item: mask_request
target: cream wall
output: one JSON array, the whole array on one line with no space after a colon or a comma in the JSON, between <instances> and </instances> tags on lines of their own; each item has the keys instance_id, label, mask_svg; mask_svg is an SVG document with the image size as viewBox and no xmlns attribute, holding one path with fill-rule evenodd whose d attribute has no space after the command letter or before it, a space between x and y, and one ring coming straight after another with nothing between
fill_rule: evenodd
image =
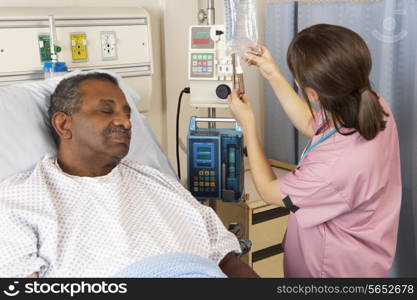
<instances>
[{"instance_id":1,"label":"cream wall","mask_svg":"<svg viewBox=\"0 0 417 300\"><path fill-rule=\"evenodd\" d=\"M190 25L198 24L197 13L199 8L206 8L207 0L75 0L58 1L54 0L0 0L0 7L21 6L41 7L46 6L76 6L81 7L104 6L139 6L144 8L150 13L153 43L154 75L151 110L145 114L149 121L158 139L167 153L172 164L176 169L176 151L175 134L176 114L179 92L188 85L187 61L188 43L188 29ZM258 123L258 130L263 138L264 98L263 80L256 69L244 66L246 90L252 103ZM181 109L180 128L181 138L185 143L188 127L188 122L191 115L207 116L207 110L197 110L190 108L188 96L184 96ZM258 0L258 22L260 42L263 43L265 7L267 0ZM216 24L223 23L223 6L224 0L215 0L216 16ZM185 154L181 151L181 158L182 174L186 174L186 161ZM229 116L229 112L225 110L217 110L217 116Z\"/></svg>"}]
</instances>

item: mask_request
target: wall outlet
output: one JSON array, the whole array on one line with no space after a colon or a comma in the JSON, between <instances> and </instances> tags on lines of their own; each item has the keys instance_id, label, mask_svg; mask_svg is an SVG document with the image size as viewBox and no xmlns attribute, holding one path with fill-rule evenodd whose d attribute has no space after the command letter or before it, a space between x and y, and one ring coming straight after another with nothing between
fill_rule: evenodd
<instances>
[{"instance_id":1,"label":"wall outlet","mask_svg":"<svg viewBox=\"0 0 417 300\"><path fill-rule=\"evenodd\" d=\"M116 60L117 58L117 48L116 43L117 45L116 35L115 31L104 31L100 33L101 37L101 41L102 59L105 60Z\"/></svg>"},{"instance_id":2,"label":"wall outlet","mask_svg":"<svg viewBox=\"0 0 417 300\"><path fill-rule=\"evenodd\" d=\"M87 34L85 33L71 33L70 36L71 44L71 48L72 60L75 62L88 60L87 49Z\"/></svg>"}]
</instances>

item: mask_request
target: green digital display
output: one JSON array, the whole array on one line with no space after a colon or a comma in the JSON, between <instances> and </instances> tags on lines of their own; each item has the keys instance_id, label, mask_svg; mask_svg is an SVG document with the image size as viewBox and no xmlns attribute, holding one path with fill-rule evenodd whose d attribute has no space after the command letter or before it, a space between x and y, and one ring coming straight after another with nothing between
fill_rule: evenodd
<instances>
[{"instance_id":1,"label":"green digital display","mask_svg":"<svg viewBox=\"0 0 417 300\"><path fill-rule=\"evenodd\" d=\"M199 153L204 152L211 152L211 148L207 147L201 147L197 148L197 150Z\"/></svg>"},{"instance_id":2,"label":"green digital display","mask_svg":"<svg viewBox=\"0 0 417 300\"><path fill-rule=\"evenodd\" d=\"M209 38L209 33L207 32L197 32L196 35L197 38Z\"/></svg>"},{"instance_id":3,"label":"green digital display","mask_svg":"<svg viewBox=\"0 0 417 300\"><path fill-rule=\"evenodd\" d=\"M198 156L197 154L197 159L200 160L209 160L211 159L211 155L207 154L199 154Z\"/></svg>"}]
</instances>

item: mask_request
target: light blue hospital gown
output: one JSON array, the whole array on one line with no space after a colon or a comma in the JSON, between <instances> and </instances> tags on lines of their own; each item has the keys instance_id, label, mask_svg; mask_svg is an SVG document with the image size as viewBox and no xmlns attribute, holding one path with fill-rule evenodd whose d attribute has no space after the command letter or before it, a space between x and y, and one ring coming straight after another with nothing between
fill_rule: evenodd
<instances>
[{"instance_id":1,"label":"light blue hospital gown","mask_svg":"<svg viewBox=\"0 0 417 300\"><path fill-rule=\"evenodd\" d=\"M212 209L202 205L178 182L155 169L127 161L123 161L107 175L95 178L71 176L63 172L59 167L54 156L48 155L32 171L15 176L0 183L0 277L22 277L37 271L41 277L111 277L125 267L143 258L168 253L189 253L210 259L217 264L230 251L240 252L239 244L235 236L226 229Z\"/></svg>"}]
</instances>

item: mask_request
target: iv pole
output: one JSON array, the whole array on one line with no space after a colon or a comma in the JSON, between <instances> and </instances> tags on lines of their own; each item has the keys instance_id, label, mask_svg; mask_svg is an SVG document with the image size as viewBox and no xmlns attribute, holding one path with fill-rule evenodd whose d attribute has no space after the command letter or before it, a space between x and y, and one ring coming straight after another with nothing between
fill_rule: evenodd
<instances>
[{"instance_id":1,"label":"iv pole","mask_svg":"<svg viewBox=\"0 0 417 300\"><path fill-rule=\"evenodd\" d=\"M214 0L207 0L207 25L214 25L215 23L215 13ZM208 108L208 118L215 118L216 116L216 109L214 108ZM209 122L209 128L215 128L215 126L216 126L214 122Z\"/></svg>"},{"instance_id":2,"label":"iv pole","mask_svg":"<svg viewBox=\"0 0 417 300\"><path fill-rule=\"evenodd\" d=\"M207 0L207 25L214 25L215 23L215 13L214 0ZM216 109L214 108L208 108L208 117L209 119L216 118ZM217 205L217 200L209 200L209 206L215 211L216 211ZM209 122L208 125L209 128L214 128L216 127L216 123L214 122Z\"/></svg>"}]
</instances>

